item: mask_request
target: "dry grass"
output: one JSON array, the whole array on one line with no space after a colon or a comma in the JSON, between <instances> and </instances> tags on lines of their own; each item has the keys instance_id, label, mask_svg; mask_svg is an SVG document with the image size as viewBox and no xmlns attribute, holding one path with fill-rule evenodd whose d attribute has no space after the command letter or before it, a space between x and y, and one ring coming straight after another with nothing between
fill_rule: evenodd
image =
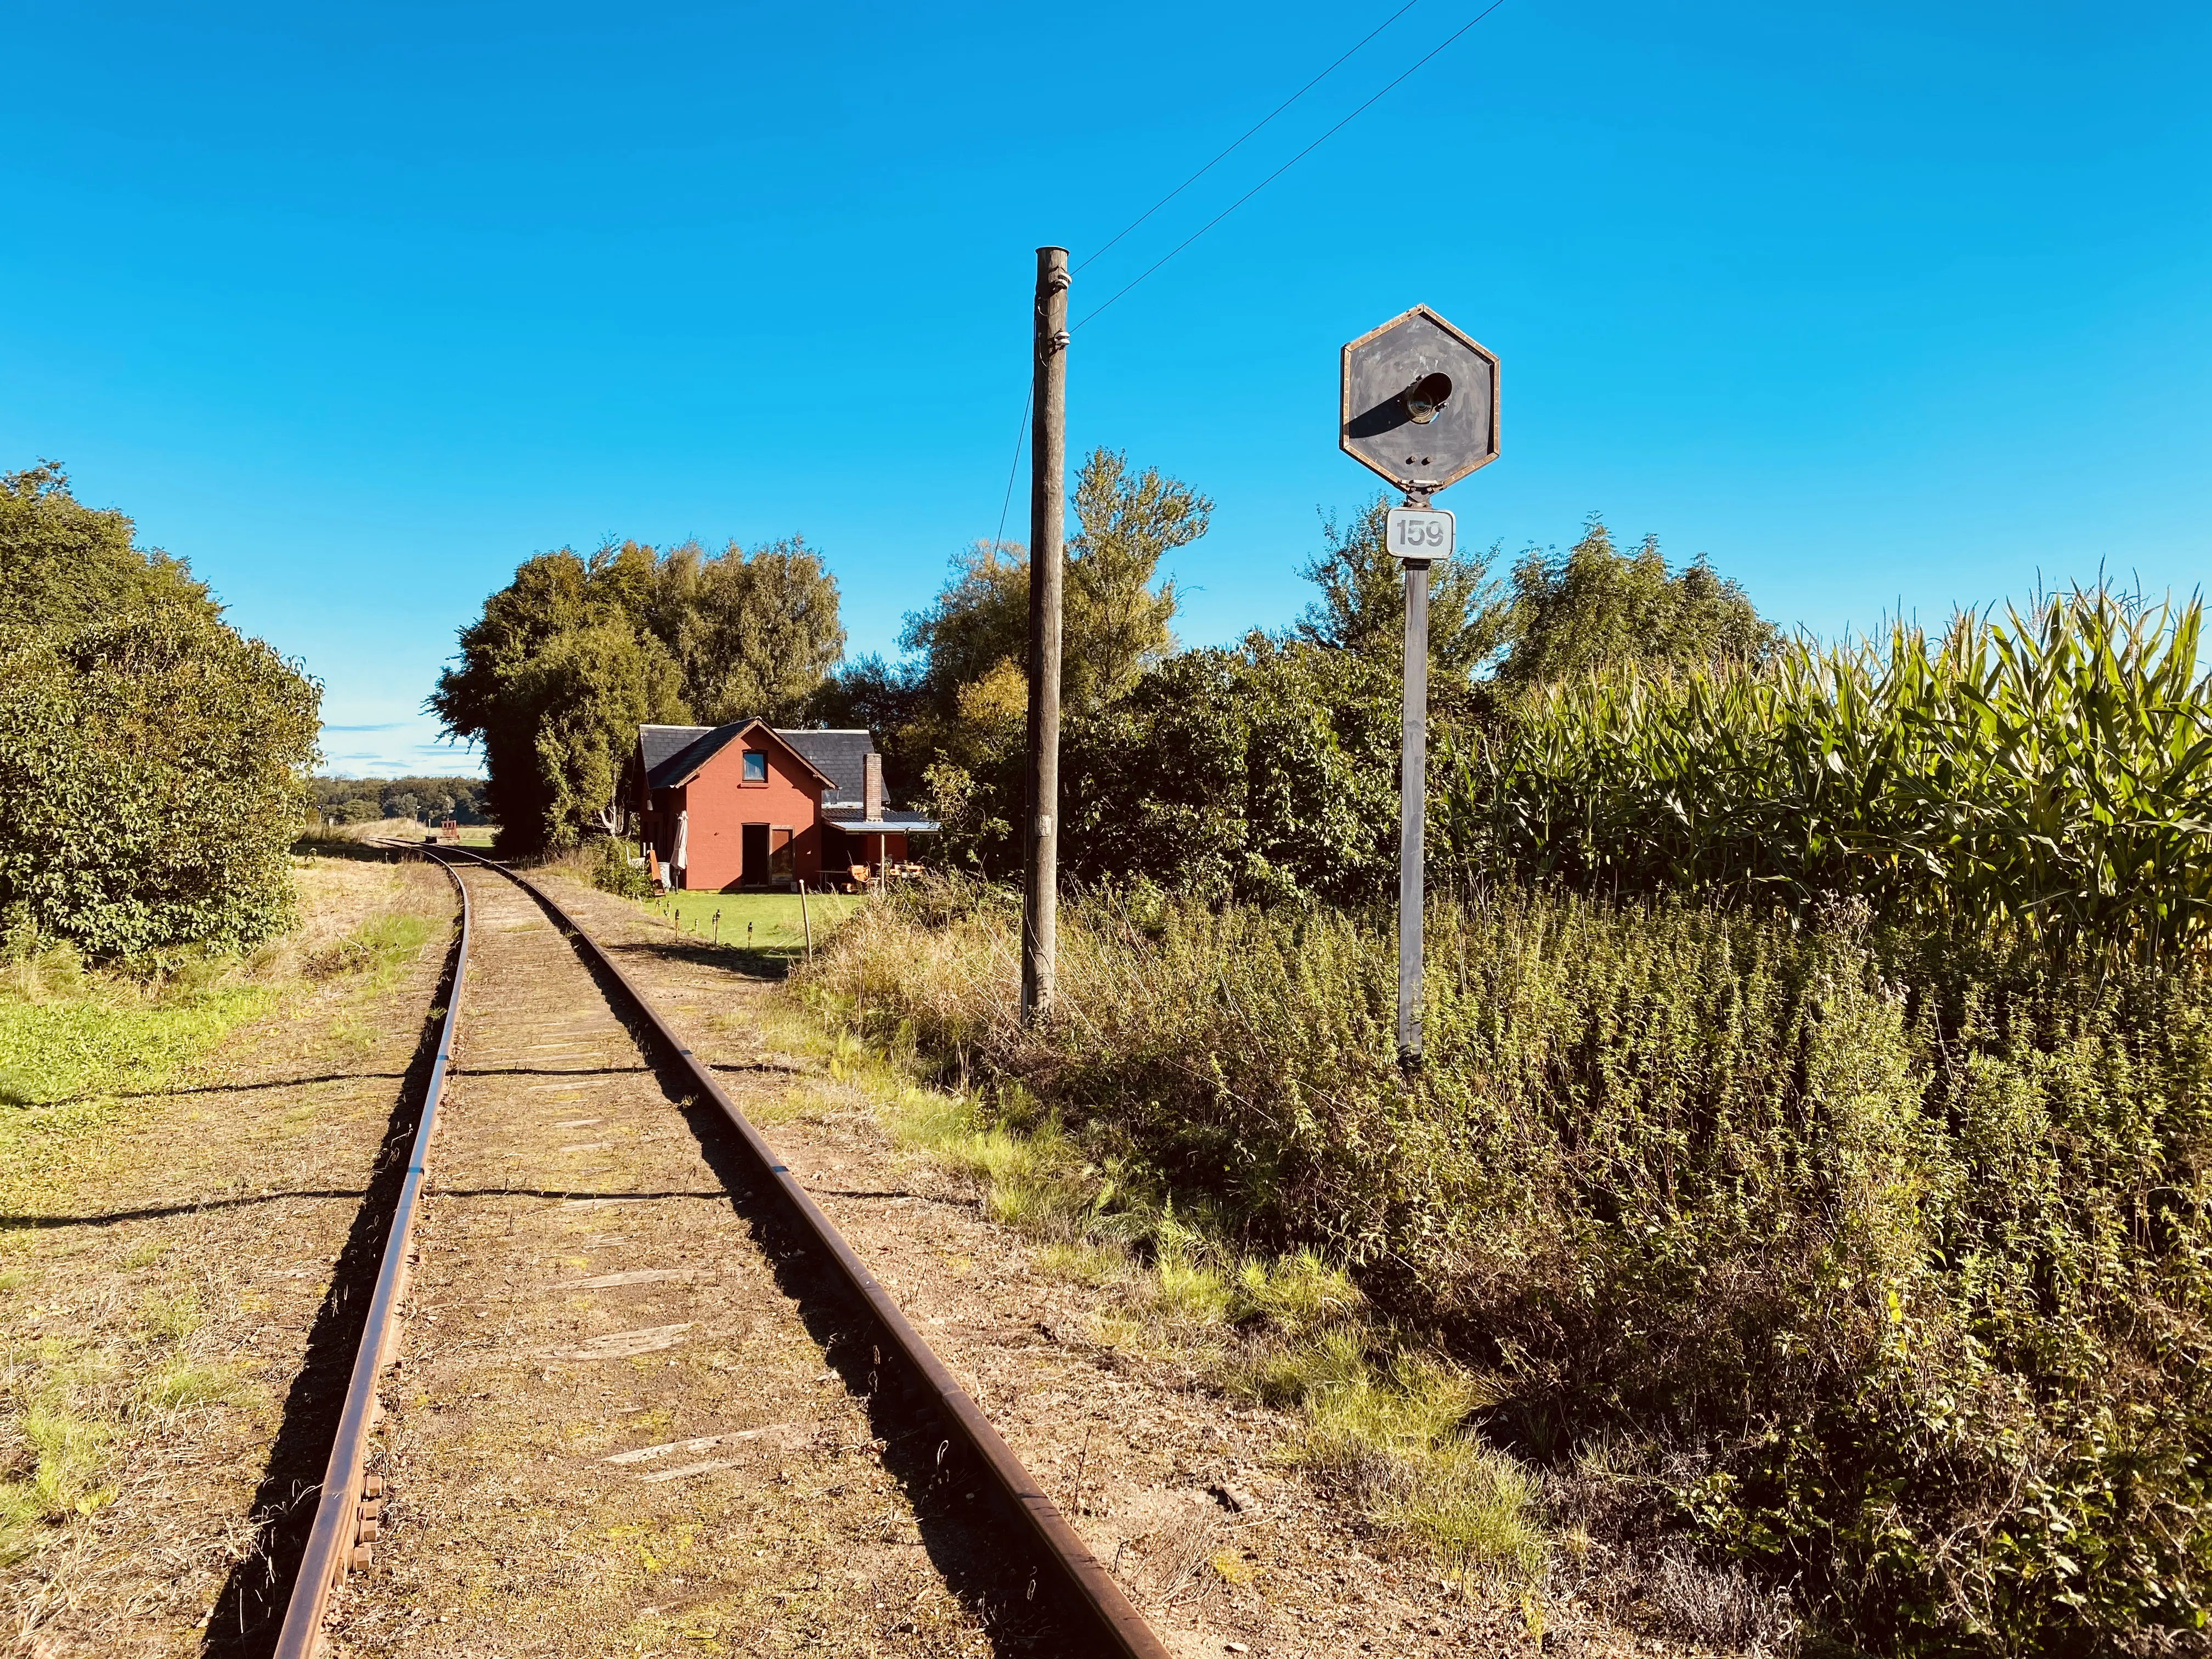
<instances>
[{"instance_id":1,"label":"dry grass","mask_svg":"<svg viewBox=\"0 0 2212 1659\"><path fill-rule=\"evenodd\" d=\"M320 824L311 829L301 844L311 848L316 842L360 843L392 839L415 844L432 830L418 820L402 818L386 818L351 824ZM489 848L497 829L490 825L463 825L459 827L461 844L482 849Z\"/></svg>"},{"instance_id":2,"label":"dry grass","mask_svg":"<svg viewBox=\"0 0 2212 1659\"><path fill-rule=\"evenodd\" d=\"M920 1082L911 1052L881 1052L787 1003L775 1030L781 1045L824 1060L832 1079L863 1091L897 1146L969 1182L987 1217L1036 1239L1044 1269L1109 1296L1094 1332L1111 1346L1194 1369L1224 1394L1296 1411L1304 1426L1288 1455L1317 1486L1356 1509L1379 1535L1426 1557L1438 1573L1516 1601L1535 1629L1553 1551L1542 1523L1535 1477L1474 1434L1467 1419L1495 1397L1480 1379L1437 1356L1410 1353L1388 1328L1371 1319L1344 1267L1309 1249L1274 1255L1240 1251L1172 1206L1155 1208L1123 1187L1119 1171L1092 1163L1055 1121L1013 1093L993 1104ZM1214 1559L1211 1531L1197 1531L1166 1554L1177 1589L1206 1567L1230 1583L1243 1568L1233 1555ZM916 965L913 984L938 984L934 963ZM951 952L944 966L973 965L973 956ZM947 1011L962 1006L957 991L947 993Z\"/></svg>"},{"instance_id":3,"label":"dry grass","mask_svg":"<svg viewBox=\"0 0 2212 1659\"><path fill-rule=\"evenodd\" d=\"M196 1206L259 1182L318 1187L324 1159L368 1156L389 1108L391 1066L366 1066L359 1103L336 1092L214 1086L228 1068L251 1061L235 1040L251 1022L279 1076L343 1074L349 1052L374 1039L408 1045L416 1016L393 1024L388 1003L400 975L422 966L444 938L452 901L443 877L422 866L313 859L295 861L301 902L299 927L252 957L94 972L54 954L14 964L0 990L0 1040L16 1093L0 1110L0 1206L18 1217L88 1217L93 1224L0 1229L0 1563L7 1566L0 1609L20 1634L100 1607L104 1619L153 1617L144 1610L197 1595L254 1535L241 1505L204 1538L163 1528L154 1557L117 1540L166 1505L189 1502L205 1471L177 1485L180 1471L212 1449L265 1443L281 1385L266 1374L271 1341L304 1340L305 1327L277 1334L268 1255L301 1248L271 1209ZM323 1293L312 1268L287 1270L273 1282L308 1317ZM88 1650L54 1635L40 1651ZM118 1527L106 1513L119 1504L136 1517ZM251 1461L225 1476L250 1481ZM330 1206L343 1234L343 1200Z\"/></svg>"},{"instance_id":4,"label":"dry grass","mask_svg":"<svg viewBox=\"0 0 2212 1659\"><path fill-rule=\"evenodd\" d=\"M72 1145L136 1104L142 1109L241 1024L267 1013L289 990L307 981L343 979L366 994L385 989L443 923L450 908L443 878L420 867L309 858L295 860L301 916L293 930L246 957L184 955L93 970L65 944L0 966L0 1198L7 1198L22 1180L51 1176Z\"/></svg>"}]
</instances>

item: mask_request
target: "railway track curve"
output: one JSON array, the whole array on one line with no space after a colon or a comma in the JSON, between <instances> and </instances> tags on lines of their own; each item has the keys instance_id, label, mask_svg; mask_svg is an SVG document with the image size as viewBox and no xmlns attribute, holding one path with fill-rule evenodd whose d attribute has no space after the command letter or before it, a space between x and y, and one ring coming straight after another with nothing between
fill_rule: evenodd
<instances>
[{"instance_id":1,"label":"railway track curve","mask_svg":"<svg viewBox=\"0 0 2212 1659\"><path fill-rule=\"evenodd\" d=\"M456 1648L494 1638L505 1617L560 1622L568 1651L594 1650L594 1620L680 1616L701 1582L732 1590L714 1559L645 1561L657 1606L601 1593L624 1537L680 1540L698 1532L708 1483L720 1482L723 1561L743 1515L793 1511L819 1525L811 1567L842 1559L854 1592L878 1611L942 1586L1012 1582L1057 1580L1058 1593L1031 1607L1029 1650L1166 1659L1168 1650L945 1364L781 1160L721 1080L688 1047L621 967L537 882L489 859L441 849L461 907L459 958L312 1527L275 1649L279 1659L318 1659L336 1635L360 1651ZM985 1549L922 1540L918 1516L941 1499ZM835 1467L810 1498L776 1457L812 1446ZM748 1565L795 1583L789 1542L765 1526ZM383 1609L370 1624L346 1578L374 1566ZM842 1390L821 1356L837 1344L850 1356Z\"/></svg>"}]
</instances>

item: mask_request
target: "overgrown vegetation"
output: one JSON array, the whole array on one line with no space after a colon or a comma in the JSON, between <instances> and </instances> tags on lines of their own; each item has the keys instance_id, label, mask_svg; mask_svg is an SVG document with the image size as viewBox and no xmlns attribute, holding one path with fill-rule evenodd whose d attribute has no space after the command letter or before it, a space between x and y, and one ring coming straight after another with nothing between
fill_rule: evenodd
<instances>
[{"instance_id":1,"label":"overgrown vegetation","mask_svg":"<svg viewBox=\"0 0 2212 1659\"><path fill-rule=\"evenodd\" d=\"M1176 652L1170 630L1176 595L1158 562L1204 529L1207 503L1181 485L1098 451L1085 465L1077 501L1083 531L1071 544L1062 769L1063 857L1079 878L1146 877L1179 889L1270 902L1301 896L1362 904L1382 898L1393 882L1403 580L1383 541L1389 500L1379 494L1347 518L1323 515L1322 549L1304 568L1318 595L1295 627L1277 636L1255 631L1234 646ZM1443 751L1492 727L1551 675L1637 665L1681 667L1762 659L1775 637L1740 590L1699 562L1672 572L1651 538L1625 554L1595 516L1567 552L1531 549L1499 580L1500 548L1469 549L1432 571L1430 620L1431 722ZM909 617L901 665L867 659L842 670L816 700L830 721L876 730L895 784L920 793L945 830L922 850L946 867L1001 877L1018 867L1028 572L1023 549L994 543L963 554L931 607ZM1083 597L1101 591L1121 596L1116 605ZM1084 572L1110 562L1113 580ZM1114 646L1141 635L1141 650Z\"/></svg>"},{"instance_id":2,"label":"overgrown vegetation","mask_svg":"<svg viewBox=\"0 0 2212 1659\"><path fill-rule=\"evenodd\" d=\"M876 730L892 773L945 823L931 854L965 873L860 909L802 981L832 1021L942 1072L954 1104L897 1107L902 1133L975 1174L993 1216L1039 1233L1066 1272L1111 1279L1139 1252L1147 1318L1216 1346L1215 1381L1304 1412L1310 1468L1382 1523L1522 1587L1562 1572L1638 1575L1692 1635L1771 1644L1802 1613L1832 1638L1881 1650L2006 1654L2178 1650L2212 1635L2211 1331L2212 683L2199 672L2200 605L2147 607L2100 588L1844 647L1786 640L1703 559L1671 569L1651 538L1624 551L1595 516L1566 553L1469 550L1435 574L1430 635L1435 860L1451 896L1431 916L1426 1066L1409 1080L1395 1064L1394 943L1379 915L1395 866L1400 591L1379 499L1324 526L1314 605L1291 631L1178 652L1164 555L1204 532L1210 504L1188 487L1100 450L1085 467L1070 577L1062 861L1090 890L1062 908L1060 1003L1037 1030L1014 1020L1013 901L989 882L1018 865L1028 564L1019 547L979 544L907 629L904 661L854 663L807 697L810 716ZM676 669L643 646L620 695L544 702L530 763L578 793L543 821L580 823ZM634 586L654 568L610 555L530 580Z\"/></svg>"},{"instance_id":3,"label":"overgrown vegetation","mask_svg":"<svg viewBox=\"0 0 2212 1659\"><path fill-rule=\"evenodd\" d=\"M1697 893L1803 909L1836 894L1863 896L1886 919L2018 926L2054 943L2169 957L2212 929L2212 681L2201 677L2202 602L2149 607L2098 588L2057 594L1998 622L1962 615L1940 639L1900 625L1877 647L1790 642L1759 665L1726 661L1660 674L1631 668L1573 677L1539 689L1508 718L1468 736L1444 761L1439 847L1471 880L1506 875L1613 894Z\"/></svg>"},{"instance_id":4,"label":"overgrown vegetation","mask_svg":"<svg viewBox=\"0 0 2212 1659\"><path fill-rule=\"evenodd\" d=\"M633 844L626 840L611 837L601 839L591 851L588 877L592 886L622 897L641 902L654 896L655 887L646 868L633 863Z\"/></svg>"},{"instance_id":5,"label":"overgrown vegetation","mask_svg":"<svg viewBox=\"0 0 2212 1659\"><path fill-rule=\"evenodd\" d=\"M1393 1063L1394 959L1387 931L1343 914L1201 904L1143 890L1063 909L1060 1018L1036 1033L1014 1021L1012 915L988 890L952 884L860 913L826 953L811 983L849 1020L1056 1114L1087 1160L1248 1255L1310 1248L1348 1264L1365 1296L1488 1381L1464 1414L1538 1462L1561 1462L1603 1437L1635 1437L1593 1524L1618 1547L1674 1536L1790 1583L1826 1627L1863 1645L2061 1652L2202 1630L2212 1597L2212 1518L2198 1454L2211 1420L2203 1152L2212 1121L2212 988L2194 960L2160 968L2065 956L2023 937L1903 933L1843 905L1809 921L1673 902L1624 903L1509 890L1432 915L1427 1069L1409 1089Z\"/></svg>"},{"instance_id":6,"label":"overgrown vegetation","mask_svg":"<svg viewBox=\"0 0 2212 1659\"><path fill-rule=\"evenodd\" d=\"M0 919L14 953L63 940L100 959L183 948L241 951L281 932L293 913L287 850L301 812L302 776L315 751L320 688L269 647L231 630L179 562L133 547L130 520L78 505L56 466L0 477Z\"/></svg>"},{"instance_id":7,"label":"overgrown vegetation","mask_svg":"<svg viewBox=\"0 0 2212 1659\"><path fill-rule=\"evenodd\" d=\"M1292 1453L1320 1485L1367 1516L1383 1534L1417 1541L1454 1577L1518 1598L1535 1626L1551 1564L1530 1474L1513 1459L1483 1444L1468 1424L1469 1409L1489 1398L1483 1379L1451 1360L1415 1351L1372 1311L1342 1267L1310 1249L1243 1249L1222 1231L1218 1212L1180 1211L1151 1170L1116 1153L1097 1155L1093 1134L1072 1134L1018 1083L1001 1077L987 1092L916 1086L909 1055L870 1053L848 1025L854 1006L817 978L804 987L818 1012L830 1014L826 1053L833 1079L865 1087L881 1104L896 1142L975 1182L985 1214L1039 1241L1045 1267L1106 1294L1097 1334L1119 1347L1192 1366L1231 1395L1296 1413L1304 1426ZM824 1029L811 1023L779 1036L803 1048Z\"/></svg>"}]
</instances>

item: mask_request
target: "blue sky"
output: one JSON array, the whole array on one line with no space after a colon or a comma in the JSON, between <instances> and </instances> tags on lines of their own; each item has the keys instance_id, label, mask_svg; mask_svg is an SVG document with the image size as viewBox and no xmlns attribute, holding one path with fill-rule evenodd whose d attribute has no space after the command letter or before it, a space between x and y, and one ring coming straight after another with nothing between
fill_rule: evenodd
<instances>
[{"instance_id":1,"label":"blue sky","mask_svg":"<svg viewBox=\"0 0 2212 1659\"><path fill-rule=\"evenodd\" d=\"M958 546L996 527L1027 380L1028 293L1039 242L1091 250L1402 3L1096 7L9 7L9 89L0 112L10 210L0 218L0 467L63 459L85 500L133 513L145 540L189 557L232 614L324 678L333 770L453 768L419 706L460 624L530 552L606 537L755 542L799 531L830 558L854 650L888 649ZM1767 615L1828 633L2112 570L2155 589L2194 587L2212 553L2212 8L2074 4L1649 5L1508 0L1491 18L1079 333L1071 361L1071 453L1106 443L1191 480L1218 501L1213 532L1178 557L1186 640L1208 643L1296 616L1318 507L1352 507L1372 481L1334 447L1338 346L1416 301L1436 306L1503 359L1502 459L1447 495L1464 542L1566 544L1589 512L1741 578ZM1348 64L1077 281L1079 317L1467 20L1484 0L1421 0Z\"/></svg>"}]
</instances>

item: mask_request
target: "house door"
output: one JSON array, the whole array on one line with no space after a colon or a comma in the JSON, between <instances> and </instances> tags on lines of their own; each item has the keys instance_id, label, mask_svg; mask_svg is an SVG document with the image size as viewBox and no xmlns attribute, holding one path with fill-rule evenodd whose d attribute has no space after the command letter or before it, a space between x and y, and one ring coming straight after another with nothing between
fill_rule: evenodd
<instances>
[{"instance_id":1,"label":"house door","mask_svg":"<svg viewBox=\"0 0 2212 1659\"><path fill-rule=\"evenodd\" d=\"M769 826L764 823L745 823L741 826L741 863L740 883L744 885L762 885L769 879Z\"/></svg>"}]
</instances>

